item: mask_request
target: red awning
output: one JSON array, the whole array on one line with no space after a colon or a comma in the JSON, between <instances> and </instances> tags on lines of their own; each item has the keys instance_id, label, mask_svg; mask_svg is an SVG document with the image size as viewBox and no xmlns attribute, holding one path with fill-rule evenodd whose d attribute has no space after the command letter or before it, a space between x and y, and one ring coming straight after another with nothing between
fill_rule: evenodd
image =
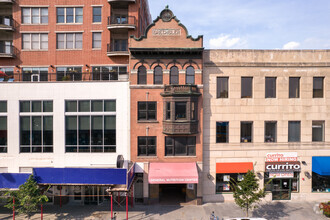
<instances>
[{"instance_id":1,"label":"red awning","mask_svg":"<svg viewBox=\"0 0 330 220\"><path fill-rule=\"evenodd\" d=\"M149 170L149 183L152 184L177 184L194 183L198 183L198 174L197 170L196 163L150 163Z\"/></svg>"},{"instance_id":2,"label":"red awning","mask_svg":"<svg viewBox=\"0 0 330 220\"><path fill-rule=\"evenodd\" d=\"M247 173L249 169L250 170L252 171L253 169L253 163L251 162L235 162L233 163L216 163L216 173Z\"/></svg>"}]
</instances>

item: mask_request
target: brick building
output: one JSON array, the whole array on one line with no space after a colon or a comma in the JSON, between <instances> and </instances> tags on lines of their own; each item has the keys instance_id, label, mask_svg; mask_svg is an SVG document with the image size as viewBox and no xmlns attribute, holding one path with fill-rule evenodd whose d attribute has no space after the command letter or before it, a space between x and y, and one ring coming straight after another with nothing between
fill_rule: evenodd
<instances>
[{"instance_id":1,"label":"brick building","mask_svg":"<svg viewBox=\"0 0 330 220\"><path fill-rule=\"evenodd\" d=\"M131 59L130 63L131 119L131 160L138 163L140 167L139 181L134 190L146 201L163 203L201 202L202 193L201 180L203 149L203 111L202 60L203 44L202 35L195 38L188 35L188 31L167 7L160 14L154 22L148 27L144 36L130 39L130 45Z\"/></svg>"}]
</instances>

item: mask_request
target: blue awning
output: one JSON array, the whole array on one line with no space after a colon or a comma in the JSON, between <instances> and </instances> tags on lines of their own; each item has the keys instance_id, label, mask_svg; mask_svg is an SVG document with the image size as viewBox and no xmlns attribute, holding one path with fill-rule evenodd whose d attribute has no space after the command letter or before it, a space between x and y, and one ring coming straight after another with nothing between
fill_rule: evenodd
<instances>
[{"instance_id":1,"label":"blue awning","mask_svg":"<svg viewBox=\"0 0 330 220\"><path fill-rule=\"evenodd\" d=\"M84 185L114 185L112 184L126 185L127 181L127 169L118 169L114 168L102 169L78 168L34 168L33 171L36 180L38 184L61 185L69 184Z\"/></svg>"},{"instance_id":2,"label":"blue awning","mask_svg":"<svg viewBox=\"0 0 330 220\"><path fill-rule=\"evenodd\" d=\"M312 171L320 175L329 176L330 176L330 157L312 157Z\"/></svg>"},{"instance_id":3,"label":"blue awning","mask_svg":"<svg viewBox=\"0 0 330 220\"><path fill-rule=\"evenodd\" d=\"M19 188L19 186L25 183L31 174L17 173L0 173L0 188L17 189Z\"/></svg>"}]
</instances>

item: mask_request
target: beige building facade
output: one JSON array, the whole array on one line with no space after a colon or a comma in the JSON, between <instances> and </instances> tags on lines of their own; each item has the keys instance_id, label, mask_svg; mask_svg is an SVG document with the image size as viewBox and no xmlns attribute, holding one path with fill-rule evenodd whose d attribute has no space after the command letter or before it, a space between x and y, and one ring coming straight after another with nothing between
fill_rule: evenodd
<instances>
[{"instance_id":1,"label":"beige building facade","mask_svg":"<svg viewBox=\"0 0 330 220\"><path fill-rule=\"evenodd\" d=\"M219 202L234 201L228 180L232 178L239 182L246 171L253 169L257 175L261 188L269 178L274 177L273 181L266 187L269 192L265 200L317 200L330 199L329 173L325 170L329 169L330 149L330 55L330 50L205 50L203 77L204 89L203 110L204 114L203 159L203 202Z\"/></svg>"}]
</instances>

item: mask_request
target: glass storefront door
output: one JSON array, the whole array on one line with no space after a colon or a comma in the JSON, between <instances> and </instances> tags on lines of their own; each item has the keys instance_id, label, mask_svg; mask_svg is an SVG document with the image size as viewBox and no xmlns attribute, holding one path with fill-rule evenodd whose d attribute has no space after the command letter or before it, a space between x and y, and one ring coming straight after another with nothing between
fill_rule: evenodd
<instances>
[{"instance_id":1,"label":"glass storefront door","mask_svg":"<svg viewBox=\"0 0 330 220\"><path fill-rule=\"evenodd\" d=\"M291 198L291 179L273 179L272 188L272 199L275 200L290 200Z\"/></svg>"}]
</instances>

